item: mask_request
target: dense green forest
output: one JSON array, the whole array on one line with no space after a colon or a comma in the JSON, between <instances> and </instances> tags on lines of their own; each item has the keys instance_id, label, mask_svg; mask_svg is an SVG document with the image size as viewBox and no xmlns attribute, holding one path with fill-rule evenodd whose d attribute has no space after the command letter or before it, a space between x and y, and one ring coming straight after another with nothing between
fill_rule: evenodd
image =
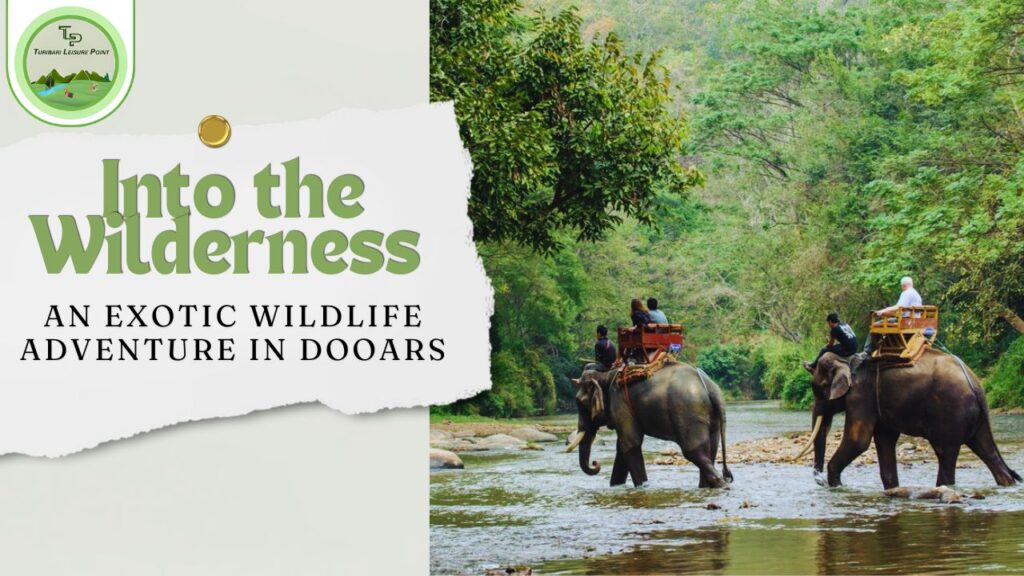
<instances>
[{"instance_id":1,"label":"dense green forest","mask_svg":"<svg viewBox=\"0 0 1024 576\"><path fill-rule=\"evenodd\" d=\"M435 100L453 100L475 167L471 208L478 245L497 295L491 333L493 390L436 411L508 416L548 413L568 407L580 357L591 356L595 325L627 325L630 298L656 296L671 320L687 325L686 356L709 372L734 398L772 397L798 408L809 399L808 380L799 360L812 358L827 336L823 316L835 309L864 339L869 310L895 302L900 276L912 275L926 302L941 306L940 340L983 375L992 406L1024 406L1024 87L1024 4L1016 0L810 2L798 0L432 0L431 93Z\"/></svg>"}]
</instances>

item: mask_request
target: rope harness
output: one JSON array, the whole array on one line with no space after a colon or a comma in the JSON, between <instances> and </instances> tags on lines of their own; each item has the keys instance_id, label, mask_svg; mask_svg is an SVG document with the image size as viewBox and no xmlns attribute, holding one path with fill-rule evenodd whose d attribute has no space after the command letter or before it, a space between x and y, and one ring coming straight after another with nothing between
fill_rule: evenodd
<instances>
[{"instance_id":1,"label":"rope harness","mask_svg":"<svg viewBox=\"0 0 1024 576\"><path fill-rule=\"evenodd\" d=\"M945 352L951 356L956 360L962 371L969 386L973 393L977 394L978 390L977 390L972 378L970 377L969 372L964 362L959 357L948 350L949 349L936 339L936 344Z\"/></svg>"},{"instance_id":2,"label":"rope harness","mask_svg":"<svg viewBox=\"0 0 1024 576\"><path fill-rule=\"evenodd\" d=\"M710 399L711 395L705 379L706 375L700 367L694 367L707 394Z\"/></svg>"},{"instance_id":3,"label":"rope harness","mask_svg":"<svg viewBox=\"0 0 1024 576\"><path fill-rule=\"evenodd\" d=\"M624 398L628 409L631 415L635 417L635 412L629 393L629 380L624 374L626 366L621 366L612 370L611 381L614 382L618 382L622 388L624 393Z\"/></svg>"}]
</instances>

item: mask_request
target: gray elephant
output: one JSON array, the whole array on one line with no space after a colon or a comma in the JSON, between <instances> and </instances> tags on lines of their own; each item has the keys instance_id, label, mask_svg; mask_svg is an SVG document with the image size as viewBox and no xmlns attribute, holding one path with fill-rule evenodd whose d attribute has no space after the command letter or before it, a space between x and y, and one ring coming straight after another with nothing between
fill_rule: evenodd
<instances>
[{"instance_id":1,"label":"gray elephant","mask_svg":"<svg viewBox=\"0 0 1024 576\"><path fill-rule=\"evenodd\" d=\"M684 457L695 464L700 470L699 487L723 488L733 479L725 461L725 438L726 416L721 391L713 381L697 369L687 364L677 363L667 365L647 379L629 384L628 389L612 381L617 372L586 371L575 381L578 412L578 434L568 448L567 453L579 446L579 465L586 474L595 475L601 470L598 462L589 463L592 444L600 427L606 425L617 432L616 455L610 482L612 486L624 484L628 474L636 486L642 485L647 479L641 444L647 435L677 443ZM721 475L714 466L720 440L722 445L723 463Z\"/></svg>"},{"instance_id":2,"label":"gray elephant","mask_svg":"<svg viewBox=\"0 0 1024 576\"><path fill-rule=\"evenodd\" d=\"M811 371L814 396L812 415L814 423L811 438L797 460L813 447L815 477L821 485L840 486L842 472L854 459L867 450L873 439L876 447L882 484L887 489L898 486L896 447L899 437L903 434L927 439L935 451L939 466L936 486L955 484L956 464L962 445L966 445L986 464L998 485L1007 486L1021 481L1021 476L1008 467L1000 453L993 436L985 394L976 375L956 357L934 350L928 350L915 364L885 369L869 360L852 375L848 361L831 353L825 354ZM846 412L842 441L827 466L827 478L823 476L826 441L834 414Z\"/></svg>"}]
</instances>

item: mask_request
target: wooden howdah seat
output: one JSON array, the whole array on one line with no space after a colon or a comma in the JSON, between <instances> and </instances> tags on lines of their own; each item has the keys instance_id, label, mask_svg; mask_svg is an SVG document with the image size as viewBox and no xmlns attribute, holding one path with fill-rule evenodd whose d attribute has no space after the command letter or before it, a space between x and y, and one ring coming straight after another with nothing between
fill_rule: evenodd
<instances>
[{"instance_id":1,"label":"wooden howdah seat","mask_svg":"<svg viewBox=\"0 0 1024 576\"><path fill-rule=\"evenodd\" d=\"M938 333L939 314L937 306L916 306L914 307L902 307L893 312L882 315L871 313L870 338L874 338L875 346L872 357L915 362L934 341Z\"/></svg>"},{"instance_id":2,"label":"wooden howdah seat","mask_svg":"<svg viewBox=\"0 0 1024 576\"><path fill-rule=\"evenodd\" d=\"M631 359L634 363L649 364L655 361L660 355L670 352L676 352L684 343L683 324L667 324L651 323L638 328L618 328L619 350L619 355L622 362L627 364Z\"/></svg>"}]
</instances>

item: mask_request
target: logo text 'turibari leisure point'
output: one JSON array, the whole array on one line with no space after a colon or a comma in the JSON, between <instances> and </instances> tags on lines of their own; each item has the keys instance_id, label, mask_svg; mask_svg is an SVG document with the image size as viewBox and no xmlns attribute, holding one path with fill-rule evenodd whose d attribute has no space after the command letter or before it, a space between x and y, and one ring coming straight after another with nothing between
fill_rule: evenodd
<instances>
[{"instance_id":1,"label":"logo text 'turibari leisure point'","mask_svg":"<svg viewBox=\"0 0 1024 576\"><path fill-rule=\"evenodd\" d=\"M40 16L23 32L15 54L14 75L29 111L36 109L43 114L32 113L48 122L67 125L80 125L96 121L109 114L124 96L123 85L130 73L124 42L117 29L99 14L86 9L69 7L48 12Z\"/></svg>"}]
</instances>

